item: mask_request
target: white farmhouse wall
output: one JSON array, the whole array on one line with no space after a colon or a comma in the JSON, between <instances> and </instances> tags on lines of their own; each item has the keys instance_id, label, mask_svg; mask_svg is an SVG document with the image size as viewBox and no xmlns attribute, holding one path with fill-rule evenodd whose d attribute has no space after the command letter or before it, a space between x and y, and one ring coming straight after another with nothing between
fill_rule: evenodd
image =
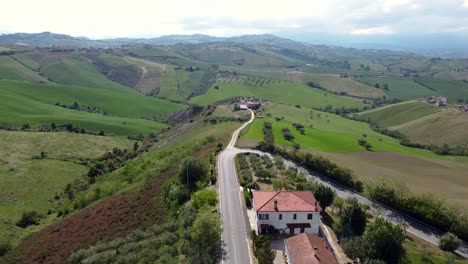
<instances>
[{"instance_id":1,"label":"white farmhouse wall","mask_svg":"<svg viewBox=\"0 0 468 264\"><path fill-rule=\"evenodd\" d=\"M283 231L288 234L290 231L286 224L310 223L311 228L305 228L305 232L316 235L319 235L320 217L320 212L256 212L256 217L257 227L259 231L262 224L271 225L278 229ZM269 216L268 220L263 220L259 218L259 214L268 214ZM300 228L295 228L294 234L300 234ZM307 219L308 214L312 214L312 219ZM282 219L280 221L279 217L280 213L282 215ZM293 216L295 213L297 217L296 217L295 221Z\"/></svg>"}]
</instances>

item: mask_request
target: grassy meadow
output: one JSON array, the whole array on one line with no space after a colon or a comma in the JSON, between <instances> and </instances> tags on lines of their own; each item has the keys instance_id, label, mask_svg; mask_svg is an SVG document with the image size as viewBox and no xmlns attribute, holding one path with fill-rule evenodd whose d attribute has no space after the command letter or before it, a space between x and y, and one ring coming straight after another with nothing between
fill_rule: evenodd
<instances>
[{"instance_id":1,"label":"grassy meadow","mask_svg":"<svg viewBox=\"0 0 468 264\"><path fill-rule=\"evenodd\" d=\"M391 77L387 76L383 77L363 77L356 79L371 86L378 84L382 89L386 83L388 86L388 90L384 90L388 97L401 99L402 100L407 100L438 95L436 91L430 89L416 82L412 78L400 77Z\"/></svg>"},{"instance_id":2,"label":"grassy meadow","mask_svg":"<svg viewBox=\"0 0 468 264\"><path fill-rule=\"evenodd\" d=\"M184 106L158 99L144 96L131 92L120 92L89 88L58 85L32 84L33 83L1 80L0 85L0 97L3 102L0 106L0 121L21 126L28 122L31 126L52 123L61 124L70 123L84 129L96 132L100 130L118 135L123 135L153 132L168 125L149 120L143 119L143 117L160 116L183 108ZM95 107L101 111L106 111L107 115L69 109L54 105L57 102L70 105L77 101L80 105Z\"/></svg>"},{"instance_id":3,"label":"grassy meadow","mask_svg":"<svg viewBox=\"0 0 468 264\"><path fill-rule=\"evenodd\" d=\"M47 79L41 76L36 72L30 69L9 56L0 56L0 78L4 79L19 80L25 80L33 82L48 82Z\"/></svg>"},{"instance_id":4,"label":"grassy meadow","mask_svg":"<svg viewBox=\"0 0 468 264\"><path fill-rule=\"evenodd\" d=\"M26 231L14 225L24 211L35 210L46 216L48 210L52 205L53 197L58 193L62 193L66 185L76 180L85 178L88 168L74 162L81 158L96 158L115 147L123 149L132 147L133 142L124 138L116 137L103 137L62 132L47 133L41 132L4 131L0 129L0 234L0 239L4 238L16 240ZM33 159L33 156L40 156L40 152L47 152L47 159Z\"/></svg>"},{"instance_id":5,"label":"grassy meadow","mask_svg":"<svg viewBox=\"0 0 468 264\"><path fill-rule=\"evenodd\" d=\"M440 109L437 107L430 105L426 103L414 101L402 102L404 103L395 104L371 110L359 113L358 116L366 119L369 118L380 126L385 127L394 126L417 119L430 114L438 112Z\"/></svg>"},{"instance_id":6,"label":"grassy meadow","mask_svg":"<svg viewBox=\"0 0 468 264\"><path fill-rule=\"evenodd\" d=\"M240 96L247 96L293 105L299 105L309 107L324 107L331 104L335 107L362 107L366 105L360 101L352 98L334 95L334 94L309 87L305 85L296 83L274 81L276 82L265 83L262 85L243 82L233 82L224 84L220 83L216 83L203 95L192 98L190 102L202 105L208 105L224 99Z\"/></svg>"}]
</instances>

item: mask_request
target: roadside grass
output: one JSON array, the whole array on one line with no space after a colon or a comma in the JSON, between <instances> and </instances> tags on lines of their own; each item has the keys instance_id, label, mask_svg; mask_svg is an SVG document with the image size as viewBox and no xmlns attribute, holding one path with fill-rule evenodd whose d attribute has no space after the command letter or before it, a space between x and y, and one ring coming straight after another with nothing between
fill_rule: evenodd
<instances>
[{"instance_id":1,"label":"roadside grass","mask_svg":"<svg viewBox=\"0 0 468 264\"><path fill-rule=\"evenodd\" d=\"M51 62L41 66L41 72L47 77L54 82L62 84L79 86L97 88L116 91L128 91L132 89L107 79L101 72L100 73L93 64L83 59L66 58L58 61Z\"/></svg>"},{"instance_id":2,"label":"roadside grass","mask_svg":"<svg viewBox=\"0 0 468 264\"><path fill-rule=\"evenodd\" d=\"M439 95L437 92L430 89L416 82L412 78L404 77L391 77L385 76L381 77L361 77L356 79L362 82L371 86L378 84L382 89L386 83L388 86L388 90L383 90L387 95L392 98L397 98L403 100L407 100L424 97Z\"/></svg>"},{"instance_id":3,"label":"roadside grass","mask_svg":"<svg viewBox=\"0 0 468 264\"><path fill-rule=\"evenodd\" d=\"M66 185L78 179L83 179L88 167L74 163L80 158L95 158L116 147L124 149L132 147L133 142L124 138L114 137L103 137L61 132L31 132L9 131L0 130L0 239L16 240L29 232L14 225L24 211L35 210L47 217L48 210L53 206L53 199L56 194L64 191ZM44 159L33 159L33 156L40 156L40 152L46 152L48 156Z\"/></svg>"},{"instance_id":4,"label":"roadside grass","mask_svg":"<svg viewBox=\"0 0 468 264\"><path fill-rule=\"evenodd\" d=\"M360 101L348 97L338 96L327 92L312 88L302 84L287 82L281 82L275 81L268 84L259 85L258 83L246 82L234 82L223 84L215 83L205 94L193 98L190 102L202 105L208 105L227 98L243 96L255 97L261 99L273 101L286 104L306 106L307 107L324 107L331 104L335 107L363 107L366 105Z\"/></svg>"},{"instance_id":5,"label":"roadside grass","mask_svg":"<svg viewBox=\"0 0 468 264\"><path fill-rule=\"evenodd\" d=\"M358 82L351 78L343 78L338 74L317 74L307 73L295 71L289 71L288 76L289 80L306 84L309 82L313 82L318 84L326 89L330 91L337 92L344 92L349 95L368 98L376 98L380 97L385 96L383 89L378 89L374 87Z\"/></svg>"},{"instance_id":6,"label":"roadside grass","mask_svg":"<svg viewBox=\"0 0 468 264\"><path fill-rule=\"evenodd\" d=\"M451 263L458 264L467 264L468 260L458 257L452 253L447 253L435 246L409 234L408 235L403 244L406 251L406 255L410 263L440 264L444 264L447 263L447 254L451 254Z\"/></svg>"},{"instance_id":7,"label":"roadside grass","mask_svg":"<svg viewBox=\"0 0 468 264\"><path fill-rule=\"evenodd\" d=\"M0 79L20 80L24 80L34 82L48 82L47 79L41 76L36 72L28 68L15 60L9 56L0 56Z\"/></svg>"},{"instance_id":8,"label":"roadside grass","mask_svg":"<svg viewBox=\"0 0 468 264\"><path fill-rule=\"evenodd\" d=\"M407 102L396 104L359 113L358 116L366 119L370 117L372 121L376 122L379 126L386 127L394 126L405 123L424 116L438 112L441 110L437 107L421 102L415 102Z\"/></svg>"}]
</instances>

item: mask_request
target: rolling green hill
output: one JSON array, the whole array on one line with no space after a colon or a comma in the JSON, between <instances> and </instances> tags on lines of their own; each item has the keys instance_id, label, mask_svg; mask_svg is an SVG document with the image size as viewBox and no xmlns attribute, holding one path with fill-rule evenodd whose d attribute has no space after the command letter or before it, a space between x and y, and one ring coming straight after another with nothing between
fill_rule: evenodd
<instances>
[{"instance_id":1,"label":"rolling green hill","mask_svg":"<svg viewBox=\"0 0 468 264\"><path fill-rule=\"evenodd\" d=\"M48 82L47 79L39 75L38 72L33 71L9 56L0 56L0 78L14 80L25 80L33 82Z\"/></svg>"},{"instance_id":2,"label":"rolling green hill","mask_svg":"<svg viewBox=\"0 0 468 264\"><path fill-rule=\"evenodd\" d=\"M378 84L388 97L401 99L402 100L407 100L438 95L436 91L430 89L414 81L414 79L407 77L364 77L356 79L371 86ZM388 89L383 89L387 83Z\"/></svg>"},{"instance_id":3,"label":"rolling green hill","mask_svg":"<svg viewBox=\"0 0 468 264\"><path fill-rule=\"evenodd\" d=\"M24 82L1 80L0 85L0 96L2 101L0 119L3 122L14 124L20 126L26 123L33 125L49 124L53 122L58 124L71 123L83 129L97 132L101 129L108 133L123 135L152 132L168 125L141 118L159 116L162 120L165 115L183 108L184 106L163 100L144 96L131 92L125 92L109 91L101 89L56 85L35 84ZM56 106L57 101L63 104L70 105L75 102L84 106L94 107L98 110L109 113L106 115L74 110Z\"/></svg>"},{"instance_id":4,"label":"rolling green hill","mask_svg":"<svg viewBox=\"0 0 468 264\"><path fill-rule=\"evenodd\" d=\"M412 101L391 105L363 112L357 115L365 119L369 118L380 126L384 127L395 126L430 114L438 112L439 108L433 106L422 102Z\"/></svg>"},{"instance_id":5,"label":"rolling green hill","mask_svg":"<svg viewBox=\"0 0 468 264\"><path fill-rule=\"evenodd\" d=\"M279 81L267 81L264 83L255 81L245 82L216 83L203 95L193 98L190 102L202 105L207 105L228 98L240 96L248 96L281 103L293 105L300 105L310 107L324 107L331 104L335 107L364 107L365 105L360 101L347 97L334 95L334 94L309 87L305 85L296 83Z\"/></svg>"}]
</instances>

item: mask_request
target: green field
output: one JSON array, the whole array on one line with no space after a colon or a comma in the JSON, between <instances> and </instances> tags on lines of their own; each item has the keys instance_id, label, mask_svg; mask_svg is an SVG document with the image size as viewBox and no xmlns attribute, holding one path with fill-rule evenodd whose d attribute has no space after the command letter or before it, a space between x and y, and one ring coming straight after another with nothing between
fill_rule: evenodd
<instances>
[{"instance_id":1,"label":"green field","mask_svg":"<svg viewBox=\"0 0 468 264\"><path fill-rule=\"evenodd\" d=\"M126 91L132 89L107 79L102 73L101 74L92 63L81 59L67 59L69 58L55 62L49 63L40 68L42 73L54 82L62 84L107 89L105 90Z\"/></svg>"},{"instance_id":2,"label":"green field","mask_svg":"<svg viewBox=\"0 0 468 264\"><path fill-rule=\"evenodd\" d=\"M45 78L39 75L38 73L33 71L15 60L9 56L0 56L0 78L6 79L17 80L25 80L33 82L49 82Z\"/></svg>"},{"instance_id":3,"label":"green field","mask_svg":"<svg viewBox=\"0 0 468 264\"><path fill-rule=\"evenodd\" d=\"M142 117L161 116L183 108L183 106L163 100L147 97L131 92L120 92L89 88L58 85L35 84L24 82L1 80L0 85L0 97L3 102L0 106L0 121L20 126L26 123L33 125L49 124L53 122L60 124L71 123L81 128L96 132L103 131L120 135L154 132L168 125L149 120L141 119ZM100 110L107 112L111 115L105 115L68 109L55 105L56 102L69 105L77 102L82 105L95 107Z\"/></svg>"},{"instance_id":4,"label":"green field","mask_svg":"<svg viewBox=\"0 0 468 264\"><path fill-rule=\"evenodd\" d=\"M431 78L420 78L416 80L426 86L432 89L436 90L437 95L447 97L449 104L455 104L458 99L462 99L464 100L468 99L468 83L460 81L451 81L439 79Z\"/></svg>"},{"instance_id":5,"label":"green field","mask_svg":"<svg viewBox=\"0 0 468 264\"><path fill-rule=\"evenodd\" d=\"M24 53L19 53L12 56L19 61L19 62L27 67L32 70L37 71L39 70L41 65L37 62L31 59L24 55Z\"/></svg>"},{"instance_id":6,"label":"green field","mask_svg":"<svg viewBox=\"0 0 468 264\"><path fill-rule=\"evenodd\" d=\"M358 116L366 119L369 118L380 126L385 127L395 126L430 114L438 112L439 108L426 103L413 101L401 103L387 106L359 113Z\"/></svg>"},{"instance_id":7,"label":"green field","mask_svg":"<svg viewBox=\"0 0 468 264\"><path fill-rule=\"evenodd\" d=\"M108 64L115 67L125 66L129 66L130 65L124 58L124 57L114 55L107 53L103 53L98 57L102 60Z\"/></svg>"},{"instance_id":8,"label":"green field","mask_svg":"<svg viewBox=\"0 0 468 264\"><path fill-rule=\"evenodd\" d=\"M198 71L190 72L183 69L176 70L172 67L166 67L164 72L161 77L160 86L159 97L177 101L183 101L187 100L192 93L201 86L201 81L205 73L204 71Z\"/></svg>"},{"instance_id":9,"label":"green field","mask_svg":"<svg viewBox=\"0 0 468 264\"><path fill-rule=\"evenodd\" d=\"M309 82L313 82L318 84L324 88L331 91L336 92L344 92L351 96L355 96L367 98L375 98L384 96L385 94L382 89L378 89L374 87L358 82L351 78L341 78L339 74L319 74L305 73L296 71L288 72L288 80L306 84Z\"/></svg>"},{"instance_id":10,"label":"green field","mask_svg":"<svg viewBox=\"0 0 468 264\"><path fill-rule=\"evenodd\" d=\"M243 82L230 82L232 83L222 84L216 83L203 95L193 98L190 102L202 105L207 105L228 98L240 96L247 96L286 104L306 106L307 107L323 107L328 105L332 105L335 107L361 107L366 106L361 101L347 97L339 96L326 92L311 88L305 85L291 82L278 82L255 86L254 84ZM217 85L220 89L214 89Z\"/></svg>"},{"instance_id":11,"label":"green field","mask_svg":"<svg viewBox=\"0 0 468 264\"><path fill-rule=\"evenodd\" d=\"M430 89L416 82L412 78L398 77L363 77L356 79L372 86L378 84L382 89L386 83L388 86L388 90L383 90L387 95L392 98L397 98L402 100L406 100L431 96L438 95L437 92Z\"/></svg>"},{"instance_id":12,"label":"green field","mask_svg":"<svg viewBox=\"0 0 468 264\"><path fill-rule=\"evenodd\" d=\"M398 140L372 131L367 123L359 122L343 118L333 114L322 112L303 107L299 108L282 104L272 104L266 108L263 114L270 117L256 119L247 132L243 137L246 139L263 140L263 122L272 122L275 139L275 143L284 146L292 146L292 142L285 140L282 135L281 129L287 127L294 134L295 138L294 142L300 144L301 148L329 152L334 152L343 153L363 150L365 149L356 142L366 134L367 140L372 146L372 151L387 151L396 153L405 154L421 157L439 159L452 159L451 157L439 156L429 151L406 147L400 145ZM295 123L300 123L304 125L305 129L305 136L296 130L293 125ZM276 117L281 118L280 122L275 120Z\"/></svg>"},{"instance_id":13,"label":"green field","mask_svg":"<svg viewBox=\"0 0 468 264\"><path fill-rule=\"evenodd\" d=\"M0 130L0 234L0 238L17 239L24 233L24 229L14 226L24 210L35 210L46 216L48 208L51 208L54 195L63 192L65 186L77 179L84 179L88 169L87 167L73 163L79 158L96 158L115 147L124 149L132 147L133 142L124 138L112 137L103 137L61 132L48 133L36 132L29 132L7 131ZM47 159L32 159L33 156L38 156L42 152L48 152Z\"/></svg>"},{"instance_id":14,"label":"green field","mask_svg":"<svg viewBox=\"0 0 468 264\"><path fill-rule=\"evenodd\" d=\"M369 69L369 71L374 71L383 72L387 71L387 67L378 62L371 61L371 60L360 59L357 59L353 60L349 60L348 63L349 63L352 70L362 71L366 71L364 70Z\"/></svg>"}]
</instances>

